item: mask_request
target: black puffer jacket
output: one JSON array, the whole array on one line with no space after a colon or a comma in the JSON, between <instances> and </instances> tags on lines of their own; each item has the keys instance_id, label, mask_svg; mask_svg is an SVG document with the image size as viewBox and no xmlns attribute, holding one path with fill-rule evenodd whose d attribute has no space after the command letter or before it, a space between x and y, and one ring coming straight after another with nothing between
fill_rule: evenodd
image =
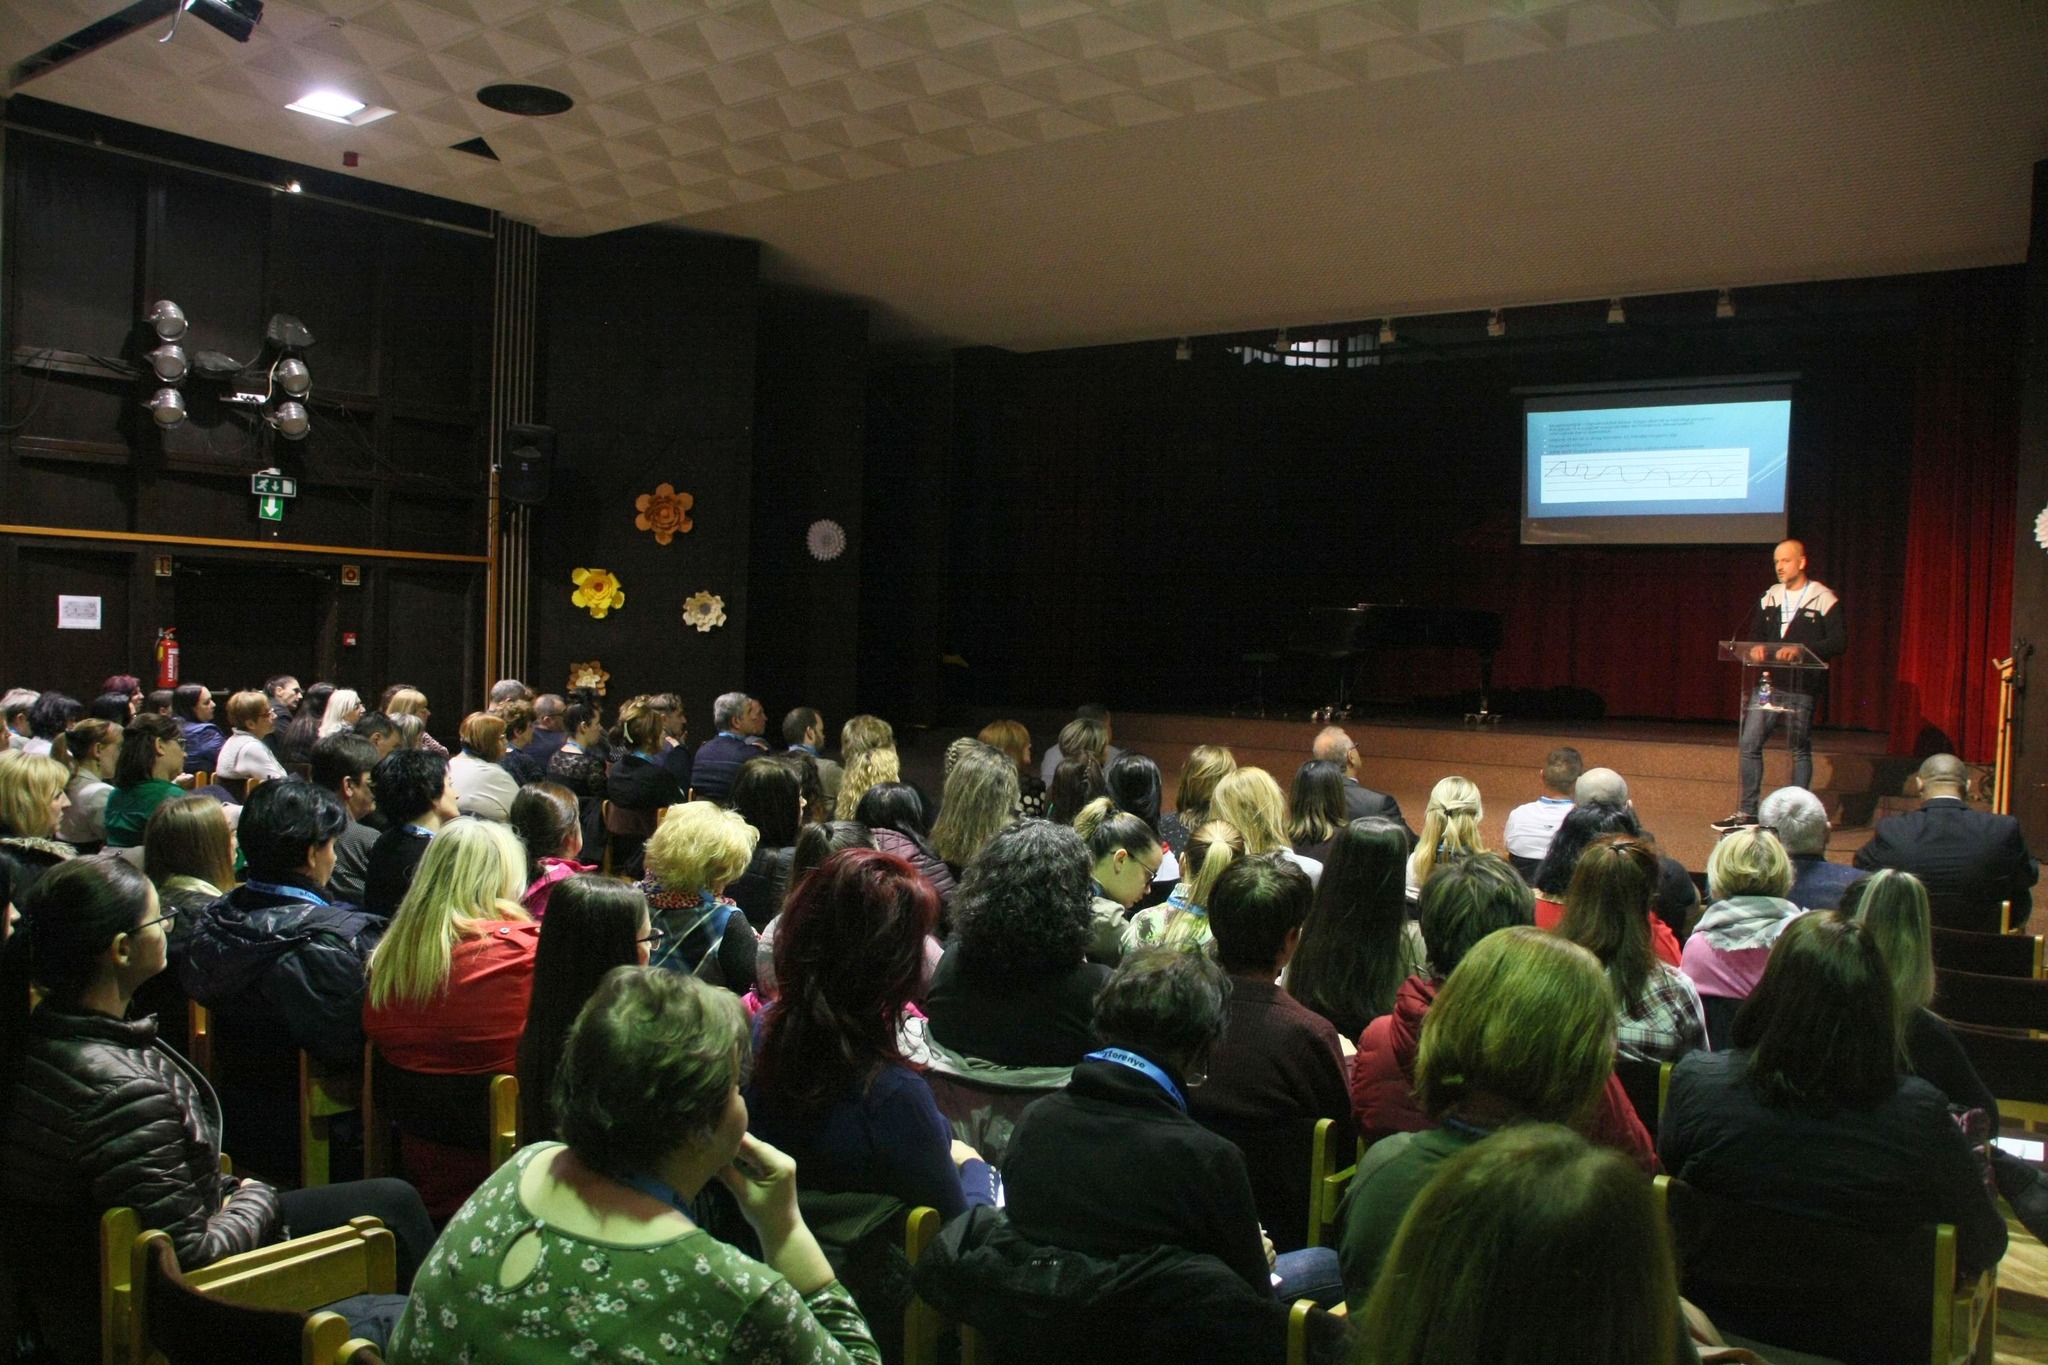
<instances>
[{"instance_id":1,"label":"black puffer jacket","mask_svg":"<svg viewBox=\"0 0 2048 1365\"><path fill-rule=\"evenodd\" d=\"M351 906L304 900L243 885L200 912L187 940L178 973L187 994L219 1015L221 1025L247 1037L273 1037L281 1050L303 1049L321 1062L348 1067L358 1062L363 1041L362 1012L367 960L389 921ZM312 892L310 882L297 888Z\"/></svg>"}]
</instances>

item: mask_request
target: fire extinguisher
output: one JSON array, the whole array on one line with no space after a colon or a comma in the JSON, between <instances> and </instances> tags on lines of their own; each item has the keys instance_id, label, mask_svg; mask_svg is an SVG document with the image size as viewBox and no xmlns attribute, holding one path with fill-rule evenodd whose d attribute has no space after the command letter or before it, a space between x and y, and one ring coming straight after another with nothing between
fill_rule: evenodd
<instances>
[{"instance_id":1,"label":"fire extinguisher","mask_svg":"<svg viewBox=\"0 0 2048 1365\"><path fill-rule=\"evenodd\" d=\"M172 689L179 685L179 673L180 647L175 634L175 628L160 628L156 649L157 667L157 686L162 689Z\"/></svg>"}]
</instances>

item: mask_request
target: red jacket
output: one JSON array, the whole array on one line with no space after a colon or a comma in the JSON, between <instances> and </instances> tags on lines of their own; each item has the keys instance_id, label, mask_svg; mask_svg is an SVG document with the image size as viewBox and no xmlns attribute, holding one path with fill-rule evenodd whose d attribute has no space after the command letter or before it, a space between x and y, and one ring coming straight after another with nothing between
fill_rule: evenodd
<instances>
[{"instance_id":1,"label":"red jacket","mask_svg":"<svg viewBox=\"0 0 2048 1365\"><path fill-rule=\"evenodd\" d=\"M1414 1068L1423 1020L1442 983L1416 975L1401 985L1391 1012L1372 1021L1362 1033L1350 1068L1349 1087L1358 1130L1367 1144L1396 1132L1421 1131L1435 1126L1417 1105L1413 1094ZM1647 1172L1658 1169L1654 1145L1617 1076L1609 1076L1599 1109L1584 1131L1587 1139L1622 1151Z\"/></svg>"},{"instance_id":2,"label":"red jacket","mask_svg":"<svg viewBox=\"0 0 2048 1365\"><path fill-rule=\"evenodd\" d=\"M405 1070L441 1074L495 1074L516 1072L517 1045L524 1028L532 985L535 952L540 924L508 921L491 924L483 935L459 939L453 950L446 992L423 1006L393 1003L377 1009L365 1004L365 1031L388 1063Z\"/></svg>"}]
</instances>

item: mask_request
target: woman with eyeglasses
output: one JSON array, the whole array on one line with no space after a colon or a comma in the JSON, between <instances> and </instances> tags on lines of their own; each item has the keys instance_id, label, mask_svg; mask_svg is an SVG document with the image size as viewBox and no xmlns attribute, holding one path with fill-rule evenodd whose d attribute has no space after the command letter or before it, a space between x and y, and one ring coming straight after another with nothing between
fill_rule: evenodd
<instances>
[{"instance_id":1,"label":"woman with eyeglasses","mask_svg":"<svg viewBox=\"0 0 2048 1365\"><path fill-rule=\"evenodd\" d=\"M97 1221L112 1206L135 1208L143 1227L168 1232L182 1267L190 1270L291 1234L305 1235L368 1213L382 1219L398 1241L401 1290L432 1242L432 1229L415 1193L400 1181L379 1180L287 1193L221 1172L222 1125L218 1103L204 1077L158 1040L155 1017L127 1017L138 988L164 968L169 920L148 880L120 859L81 859L52 870L25 900L22 924L0 952L0 1206L4 1206L10 1268L52 1356L71 1365L100 1360L96 1257ZM370 1319L352 1318L357 1332L394 1320L399 1303L387 1300ZM31 989L43 993L32 1013Z\"/></svg>"},{"instance_id":2,"label":"woman with eyeglasses","mask_svg":"<svg viewBox=\"0 0 2048 1365\"><path fill-rule=\"evenodd\" d=\"M521 1135L526 1143L553 1140L559 1134L553 1093L556 1072L571 1025L604 976L616 966L646 966L666 932L651 925L647 898L637 887L612 879L588 874L571 876L553 885L548 917L543 921L534 958L532 993L517 1055Z\"/></svg>"},{"instance_id":3,"label":"woman with eyeglasses","mask_svg":"<svg viewBox=\"0 0 2048 1365\"><path fill-rule=\"evenodd\" d=\"M164 801L182 795L193 780L184 773L185 749L183 729L172 718L145 712L130 723L124 735L114 777L114 790L108 797L105 810L107 844L114 849L141 847L148 819Z\"/></svg>"},{"instance_id":4,"label":"woman with eyeglasses","mask_svg":"<svg viewBox=\"0 0 2048 1365\"><path fill-rule=\"evenodd\" d=\"M1093 800L1076 815L1074 826L1087 848L1092 862L1093 928L1088 950L1089 959L1112 967L1122 960L1127 915L1147 894L1167 852L1157 833L1139 815L1118 809L1109 796Z\"/></svg>"}]
</instances>

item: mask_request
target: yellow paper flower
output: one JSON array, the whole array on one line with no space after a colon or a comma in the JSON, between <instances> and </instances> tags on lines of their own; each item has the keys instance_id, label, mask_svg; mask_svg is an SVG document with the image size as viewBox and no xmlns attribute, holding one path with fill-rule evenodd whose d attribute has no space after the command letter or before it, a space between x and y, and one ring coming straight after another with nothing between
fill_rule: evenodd
<instances>
[{"instance_id":1,"label":"yellow paper flower","mask_svg":"<svg viewBox=\"0 0 2048 1365\"><path fill-rule=\"evenodd\" d=\"M695 503L692 494L675 492L671 484L665 482L658 485L653 493L640 495L636 500L637 516L635 521L636 529L652 532L658 544L668 545L675 533L686 533L693 529L693 522L687 513Z\"/></svg>"},{"instance_id":2,"label":"yellow paper flower","mask_svg":"<svg viewBox=\"0 0 2048 1365\"><path fill-rule=\"evenodd\" d=\"M615 575L604 569L588 569L579 567L572 570L572 580L577 589L572 595L572 604L588 610L594 619L603 619L612 608L624 606L625 595Z\"/></svg>"},{"instance_id":3,"label":"yellow paper flower","mask_svg":"<svg viewBox=\"0 0 2048 1365\"><path fill-rule=\"evenodd\" d=\"M568 690L573 691L589 689L601 696L606 693L606 685L611 674L603 668L599 659L585 662L572 663L569 672Z\"/></svg>"}]
</instances>

